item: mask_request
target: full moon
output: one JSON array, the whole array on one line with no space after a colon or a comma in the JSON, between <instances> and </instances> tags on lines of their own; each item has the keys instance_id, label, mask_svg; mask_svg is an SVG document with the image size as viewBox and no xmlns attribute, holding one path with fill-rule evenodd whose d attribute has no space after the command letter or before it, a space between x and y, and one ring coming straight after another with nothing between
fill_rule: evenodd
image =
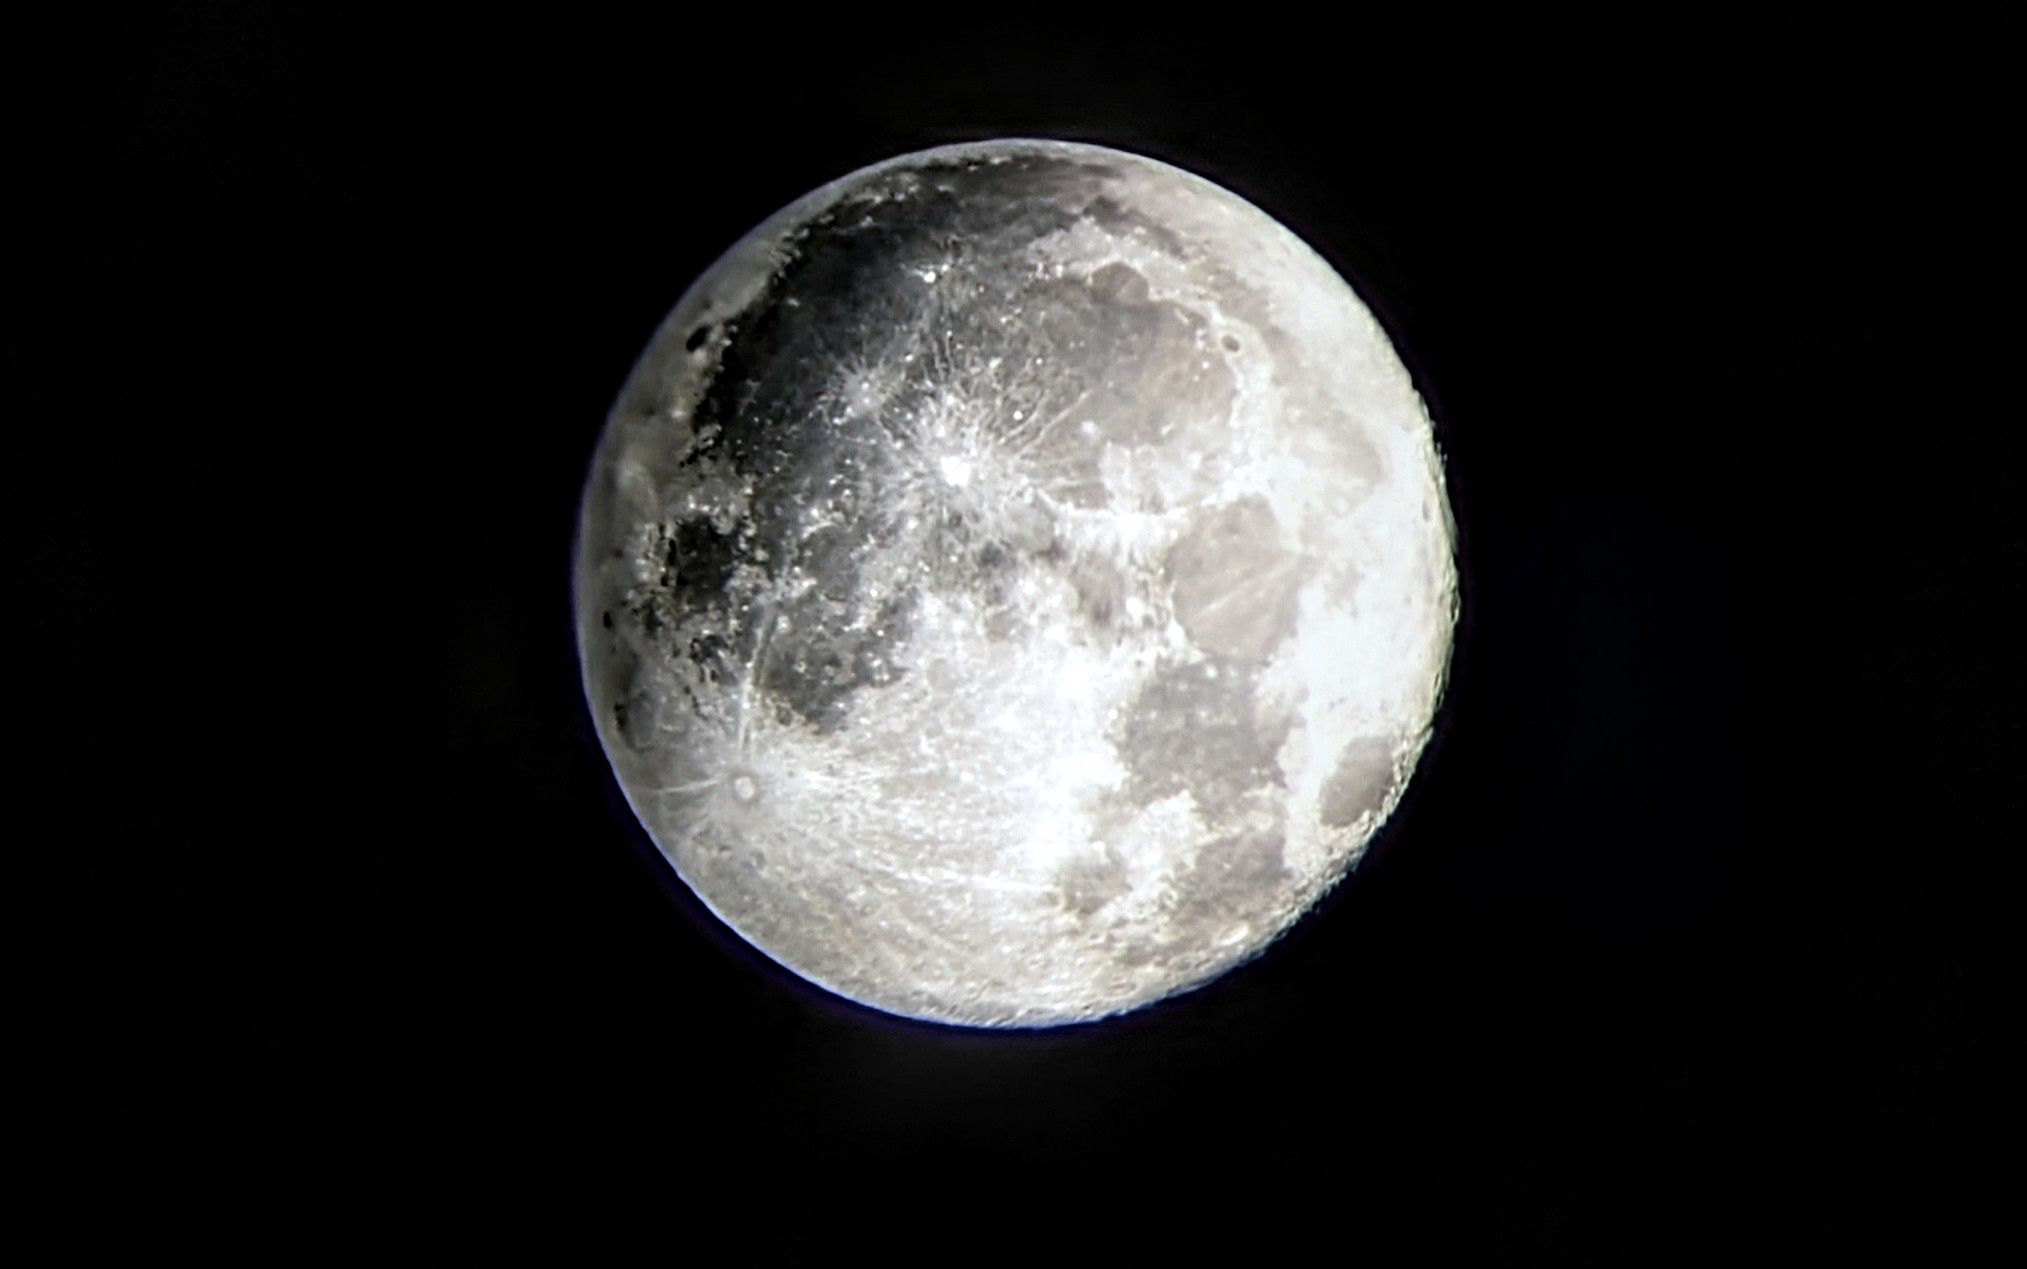
<instances>
[{"instance_id":1,"label":"full moon","mask_svg":"<svg viewBox=\"0 0 2027 1269\"><path fill-rule=\"evenodd\" d=\"M1429 735L1445 678L1457 605L1451 522L1430 418L1384 333L1344 280L1296 236L1235 194L1162 162L1091 145L1013 139L932 149L856 171L791 204L741 240L688 289L641 356L606 422L583 497L576 571L578 637L588 703L620 787L674 870L730 928L801 977L879 1010L953 1024L1036 1028L1100 1018L1200 985L1266 948L1350 869L1397 803Z\"/></svg>"}]
</instances>

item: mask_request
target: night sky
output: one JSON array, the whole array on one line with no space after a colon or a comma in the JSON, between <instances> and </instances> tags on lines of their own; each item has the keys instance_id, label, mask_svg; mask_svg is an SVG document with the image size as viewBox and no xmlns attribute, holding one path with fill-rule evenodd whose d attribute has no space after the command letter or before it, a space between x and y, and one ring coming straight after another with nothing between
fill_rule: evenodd
<instances>
[{"instance_id":1,"label":"night sky","mask_svg":"<svg viewBox=\"0 0 2027 1269\"><path fill-rule=\"evenodd\" d=\"M1641 1263L1697 1250L1968 1241L2007 1200L2003 1111L2020 889L2016 646L1997 616L2020 597L2017 350L2018 209L2002 203L2004 90L2018 83L2017 26L1968 31L1430 29L1086 31L1027 14L882 27L725 13L716 24L511 26L187 5L177 14L52 42L65 82L18 116L11 200L31 213L9 285L10 503L32 656L9 720L34 762L9 835L26 920L11 1110L39 1198L174 1194L181 1219L279 1250L427 1228L443 1250L526 1233L646 1237L672 1259L742 1245L741 1259L1075 1254L1092 1241L1164 1255L1316 1254L1351 1263ZM576 499L602 419L655 325L715 256L784 203L860 165L932 144L999 135L1045 135L1128 148L1205 175L1280 219L1343 273L1383 323L1433 413L1458 523L1464 609L1449 695L1408 797L1354 876L1263 957L1197 992L1104 1024L1029 1035L949 1030L891 1019L808 987L718 926L661 861L621 799L585 715L569 613Z\"/></svg>"}]
</instances>

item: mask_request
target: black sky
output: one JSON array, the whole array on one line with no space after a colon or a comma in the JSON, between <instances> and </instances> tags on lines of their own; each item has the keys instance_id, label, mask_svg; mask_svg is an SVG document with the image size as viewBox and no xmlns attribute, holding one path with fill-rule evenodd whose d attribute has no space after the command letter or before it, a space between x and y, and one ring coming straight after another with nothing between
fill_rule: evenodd
<instances>
[{"instance_id":1,"label":"black sky","mask_svg":"<svg viewBox=\"0 0 2027 1269\"><path fill-rule=\"evenodd\" d=\"M1092 1233L1207 1254L1274 1245L1381 1263L1616 1263L1711 1247L1965 1238L2007 1195L1985 1152L2006 1147L2003 1028L2018 940L2016 649L1999 617L2019 590L2018 208L2001 199L2017 30L1392 29L1100 33L1033 18L808 28L758 13L648 27L289 16L256 6L194 6L95 37L17 126L15 200L28 204L7 317L24 623L36 647L14 725L36 757L16 845L29 938L15 1106L47 1189L99 1195L164 1175L213 1201L297 1213L284 1229L500 1235L596 1199L607 1227L656 1229L670 1253L730 1235L764 1249L909 1258L963 1241L1046 1258ZM1460 529L1466 612L1447 706L1407 801L1357 875L1267 956L1200 992L1106 1025L1015 1037L902 1024L810 990L721 930L661 865L616 792L581 706L568 606L574 500L604 412L656 323L714 256L781 204L861 164L947 140L1050 135L1146 152L1231 187L1303 236L1350 279L1384 323L1434 413Z\"/></svg>"}]
</instances>

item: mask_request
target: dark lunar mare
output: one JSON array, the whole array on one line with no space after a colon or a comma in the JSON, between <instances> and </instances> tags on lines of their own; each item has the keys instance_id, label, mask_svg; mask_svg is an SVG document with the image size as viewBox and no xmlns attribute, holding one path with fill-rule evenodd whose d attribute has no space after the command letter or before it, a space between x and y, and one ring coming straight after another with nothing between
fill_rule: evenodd
<instances>
[{"instance_id":1,"label":"dark lunar mare","mask_svg":"<svg viewBox=\"0 0 2027 1269\"><path fill-rule=\"evenodd\" d=\"M769 954L826 984L907 1014L1010 1024L1062 1021L1164 995L1257 951L1313 898L1395 794L1412 718L1345 722L1348 682L1316 640L1423 611L1390 535L1437 526L1429 511L1367 496L1418 471L1400 440L1427 426L1403 373L1329 268L1254 210L1171 169L1074 147L1019 142L918 156L856 174L777 215L711 269L660 331L615 410L586 501L586 578L598 586L585 656L616 769L668 857L712 908Z\"/></svg>"},{"instance_id":2,"label":"dark lunar mare","mask_svg":"<svg viewBox=\"0 0 2027 1269\"><path fill-rule=\"evenodd\" d=\"M1221 356L1210 356L1204 316L1173 302L1150 298L1145 277L1116 261L1080 278L1017 273L1030 244L1087 216L1131 229L1171 253L1180 245L1095 192L1109 167L1026 155L1008 162L950 161L889 175L825 211L791 237L785 263L746 310L717 329L700 326L685 339L687 354L709 363L710 377L692 415L696 441L682 465L727 465L751 486L750 512L730 527L698 514L665 531L661 592L636 606L652 635L664 608L718 625L672 649L721 681L732 663L748 666L768 698L822 731L843 726L853 694L908 672L889 652L904 643L924 585L981 594L1000 637L1018 637L1018 617L999 601L1011 575L1053 546L1045 525L995 526L990 515L921 495L936 487L923 462L917 419L954 401L980 415L1056 503L1095 508L1105 497L1097 463L1102 443L1188 442L1217 454L1236 388ZM1085 599L1087 615L1099 631L1117 619L1117 596L1104 592L1104 561L1066 561ZM767 586L734 595L731 582L742 563L778 583L796 570L814 582L806 588ZM826 368L853 367L876 387L860 400ZM927 575L912 577L884 565L896 557L926 561ZM1070 414L1099 421L1103 433L1087 437Z\"/></svg>"}]
</instances>

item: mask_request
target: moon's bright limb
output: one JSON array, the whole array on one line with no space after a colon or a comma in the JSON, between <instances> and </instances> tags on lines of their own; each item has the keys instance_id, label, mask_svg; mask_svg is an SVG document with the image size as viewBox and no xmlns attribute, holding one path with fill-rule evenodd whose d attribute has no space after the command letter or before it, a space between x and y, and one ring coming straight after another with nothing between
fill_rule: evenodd
<instances>
[{"instance_id":1,"label":"moon's bright limb","mask_svg":"<svg viewBox=\"0 0 2027 1269\"><path fill-rule=\"evenodd\" d=\"M585 686L608 757L642 822L681 876L733 928L779 962L838 993L895 1013L963 1024L1048 1026L1130 1009L1202 982L1259 951L1344 874L1395 804L1428 735L1447 664L1456 600L1450 521L1430 421L1384 334L1341 277L1291 233L1233 194L1172 167L1108 149L1035 140L932 149L852 173L784 209L728 252L684 296L641 358L607 422L584 497L576 588Z\"/></svg>"}]
</instances>

